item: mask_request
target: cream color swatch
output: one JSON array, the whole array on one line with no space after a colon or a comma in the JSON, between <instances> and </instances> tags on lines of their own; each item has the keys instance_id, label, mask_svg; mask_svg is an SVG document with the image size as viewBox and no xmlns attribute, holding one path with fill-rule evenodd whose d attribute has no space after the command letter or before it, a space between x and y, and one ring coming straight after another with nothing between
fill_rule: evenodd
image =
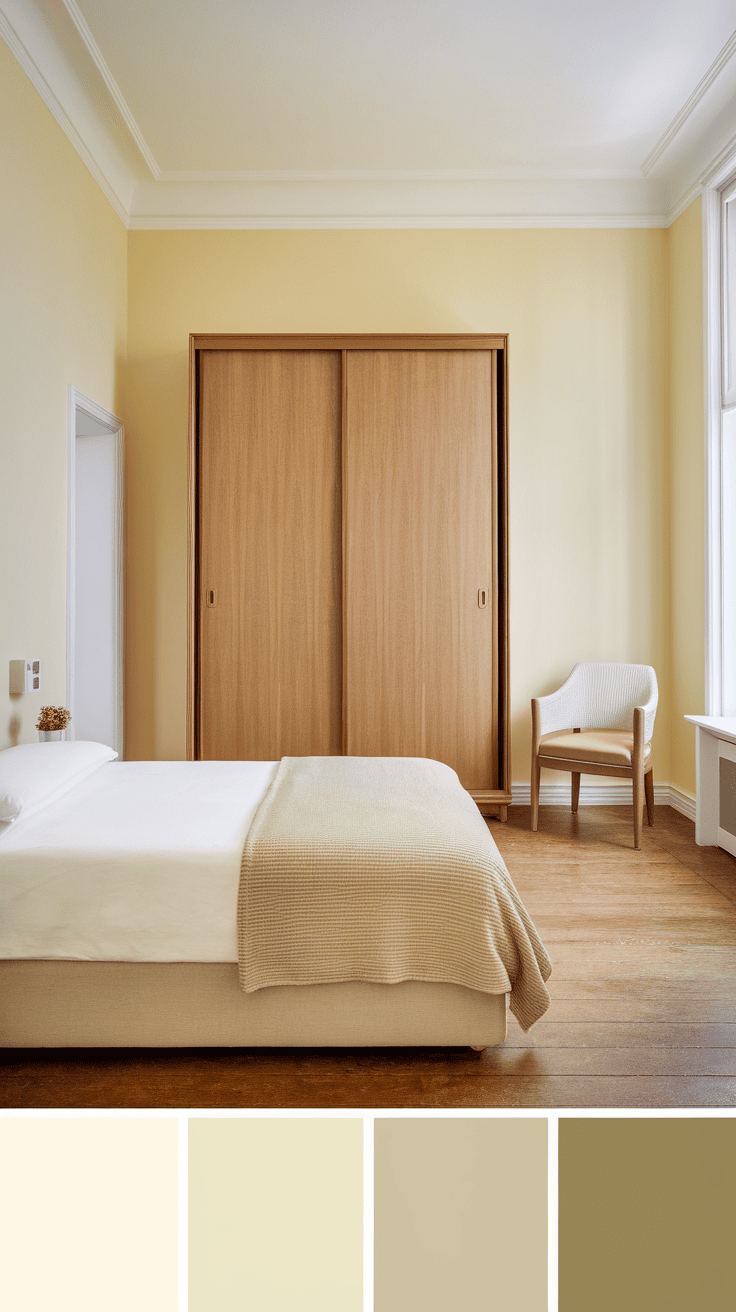
<instances>
[{"instance_id":1,"label":"cream color swatch","mask_svg":"<svg viewBox=\"0 0 736 1312\"><path fill-rule=\"evenodd\" d=\"M512 1309L516 1312L547 1312L547 1119L407 1118L375 1120L375 1312L446 1312L450 1309Z\"/></svg>"},{"instance_id":2,"label":"cream color swatch","mask_svg":"<svg viewBox=\"0 0 736 1312\"><path fill-rule=\"evenodd\" d=\"M103 1312L177 1312L177 1124L174 1119L42 1118L0 1118L0 1306L14 1312Z\"/></svg>"},{"instance_id":3,"label":"cream color swatch","mask_svg":"<svg viewBox=\"0 0 736 1312\"><path fill-rule=\"evenodd\" d=\"M189 1127L189 1312L210 1312L217 1308L237 1312L362 1312L362 1120L353 1118L191 1119Z\"/></svg>"}]
</instances>

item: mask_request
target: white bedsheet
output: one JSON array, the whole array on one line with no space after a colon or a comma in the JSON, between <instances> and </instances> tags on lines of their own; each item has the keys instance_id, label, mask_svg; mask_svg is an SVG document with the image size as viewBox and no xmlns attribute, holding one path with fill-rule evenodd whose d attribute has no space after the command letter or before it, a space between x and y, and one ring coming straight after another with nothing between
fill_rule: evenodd
<instances>
[{"instance_id":1,"label":"white bedsheet","mask_svg":"<svg viewBox=\"0 0 736 1312\"><path fill-rule=\"evenodd\" d=\"M240 864L245 837L253 815L276 770L277 762L113 762L104 765L60 800L27 819L0 826L0 958L40 958L133 961L194 961L233 962L237 960L236 911Z\"/></svg>"}]
</instances>

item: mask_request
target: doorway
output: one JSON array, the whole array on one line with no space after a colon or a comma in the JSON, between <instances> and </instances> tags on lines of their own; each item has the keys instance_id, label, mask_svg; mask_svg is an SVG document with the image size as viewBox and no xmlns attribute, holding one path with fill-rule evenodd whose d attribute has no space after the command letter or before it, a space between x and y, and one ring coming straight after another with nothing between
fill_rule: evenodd
<instances>
[{"instance_id":1,"label":"doorway","mask_svg":"<svg viewBox=\"0 0 736 1312\"><path fill-rule=\"evenodd\" d=\"M67 733L68 738L105 743L123 756L123 428L120 420L71 386L69 390L68 444L67 640L67 704L72 716Z\"/></svg>"}]
</instances>

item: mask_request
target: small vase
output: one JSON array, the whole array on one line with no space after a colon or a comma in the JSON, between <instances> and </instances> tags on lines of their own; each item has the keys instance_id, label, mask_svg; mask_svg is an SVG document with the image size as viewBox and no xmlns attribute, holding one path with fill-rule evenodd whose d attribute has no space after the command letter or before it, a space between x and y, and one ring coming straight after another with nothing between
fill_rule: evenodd
<instances>
[{"instance_id":1,"label":"small vase","mask_svg":"<svg viewBox=\"0 0 736 1312\"><path fill-rule=\"evenodd\" d=\"M39 738L39 742L57 742L65 739L65 730L63 729L51 731L38 730Z\"/></svg>"}]
</instances>

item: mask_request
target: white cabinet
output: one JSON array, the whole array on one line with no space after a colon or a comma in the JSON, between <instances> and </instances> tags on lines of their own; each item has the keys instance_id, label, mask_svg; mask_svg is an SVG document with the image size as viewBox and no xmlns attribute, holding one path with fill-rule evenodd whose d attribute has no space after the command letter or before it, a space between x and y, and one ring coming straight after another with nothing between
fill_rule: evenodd
<instances>
[{"instance_id":1,"label":"white cabinet","mask_svg":"<svg viewBox=\"0 0 736 1312\"><path fill-rule=\"evenodd\" d=\"M696 744L696 843L700 845L717 845L736 856L736 717L720 717L686 716L685 719L695 724L697 733Z\"/></svg>"}]
</instances>

